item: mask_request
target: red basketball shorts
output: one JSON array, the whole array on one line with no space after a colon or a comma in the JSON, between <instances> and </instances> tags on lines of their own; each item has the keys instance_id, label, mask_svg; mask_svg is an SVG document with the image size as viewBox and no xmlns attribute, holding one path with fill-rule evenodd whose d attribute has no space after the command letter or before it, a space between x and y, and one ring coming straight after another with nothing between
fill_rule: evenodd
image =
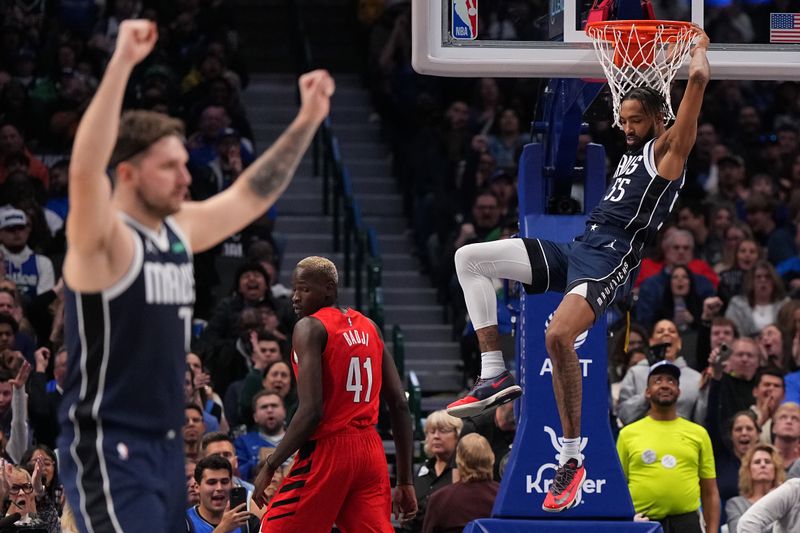
<instances>
[{"instance_id":1,"label":"red basketball shorts","mask_svg":"<svg viewBox=\"0 0 800 533\"><path fill-rule=\"evenodd\" d=\"M306 443L299 451L295 463L270 503L261 525L261 533L329 533L334 523L342 533L359 533L366 532L394 533L390 520L391 506L391 493L387 464L382 441L373 427L336 434Z\"/></svg>"}]
</instances>

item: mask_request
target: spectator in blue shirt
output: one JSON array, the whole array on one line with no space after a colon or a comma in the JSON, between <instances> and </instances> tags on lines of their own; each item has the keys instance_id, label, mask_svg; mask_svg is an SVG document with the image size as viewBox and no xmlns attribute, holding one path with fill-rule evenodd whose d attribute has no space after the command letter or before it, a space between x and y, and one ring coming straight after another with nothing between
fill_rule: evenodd
<instances>
[{"instance_id":1,"label":"spectator in blue shirt","mask_svg":"<svg viewBox=\"0 0 800 533\"><path fill-rule=\"evenodd\" d=\"M259 460L259 454L262 448L272 448L278 446L285 434L286 410L282 398L275 392L268 390L262 390L255 395L252 402L253 418L257 428L235 439L235 445L241 478L249 481Z\"/></svg>"}]
</instances>

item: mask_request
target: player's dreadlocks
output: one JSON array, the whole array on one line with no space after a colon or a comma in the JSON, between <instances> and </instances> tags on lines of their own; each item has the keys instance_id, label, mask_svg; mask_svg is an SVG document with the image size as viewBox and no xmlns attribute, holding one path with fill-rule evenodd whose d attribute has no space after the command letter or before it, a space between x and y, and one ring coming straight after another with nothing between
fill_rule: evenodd
<instances>
[{"instance_id":1,"label":"player's dreadlocks","mask_svg":"<svg viewBox=\"0 0 800 533\"><path fill-rule=\"evenodd\" d=\"M639 101L644 112L655 120L665 121L665 117L670 115L665 98L657 91L649 87L642 86L633 89L623 96L621 102L628 100L635 100Z\"/></svg>"}]
</instances>

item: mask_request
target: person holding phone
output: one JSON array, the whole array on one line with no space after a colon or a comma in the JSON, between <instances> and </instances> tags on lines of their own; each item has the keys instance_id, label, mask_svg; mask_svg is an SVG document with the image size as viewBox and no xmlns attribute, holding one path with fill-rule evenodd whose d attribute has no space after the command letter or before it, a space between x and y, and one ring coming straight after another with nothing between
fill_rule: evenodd
<instances>
[{"instance_id":1,"label":"person holding phone","mask_svg":"<svg viewBox=\"0 0 800 533\"><path fill-rule=\"evenodd\" d=\"M259 520L246 510L246 488L233 486L233 474L230 462L220 455L215 454L198 461L194 475L199 488L200 503L186 510L186 533L223 533L234 532L243 533L258 532Z\"/></svg>"},{"instance_id":2,"label":"person holding phone","mask_svg":"<svg viewBox=\"0 0 800 533\"><path fill-rule=\"evenodd\" d=\"M760 353L760 347L754 339L747 337L742 337L731 342L729 350L723 350L728 344L723 344L711 351L709 358L709 362L711 369L711 379L709 383L707 407L708 411L715 409L719 412L714 416L720 425L719 431L724 435L728 433L735 413L748 409L756 402L752 392L756 383L755 376L759 367Z\"/></svg>"}]
</instances>

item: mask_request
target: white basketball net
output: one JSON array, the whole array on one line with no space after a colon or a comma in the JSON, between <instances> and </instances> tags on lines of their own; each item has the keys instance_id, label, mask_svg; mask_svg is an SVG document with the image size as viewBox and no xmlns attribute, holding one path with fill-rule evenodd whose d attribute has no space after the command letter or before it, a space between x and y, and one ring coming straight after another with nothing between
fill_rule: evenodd
<instances>
[{"instance_id":1,"label":"white basketball net","mask_svg":"<svg viewBox=\"0 0 800 533\"><path fill-rule=\"evenodd\" d=\"M607 78L611 90L615 125L621 127L619 113L622 97L632 89L645 86L655 90L663 95L667 105L665 121L673 120L675 116L672 110L670 91L671 82L690 51L692 42L696 32L692 26L672 25L667 22L658 25L656 21L643 21L647 29L637 29L636 24L626 21L624 25L616 26L612 23L588 26L586 32L592 40L600 62Z\"/></svg>"}]
</instances>

